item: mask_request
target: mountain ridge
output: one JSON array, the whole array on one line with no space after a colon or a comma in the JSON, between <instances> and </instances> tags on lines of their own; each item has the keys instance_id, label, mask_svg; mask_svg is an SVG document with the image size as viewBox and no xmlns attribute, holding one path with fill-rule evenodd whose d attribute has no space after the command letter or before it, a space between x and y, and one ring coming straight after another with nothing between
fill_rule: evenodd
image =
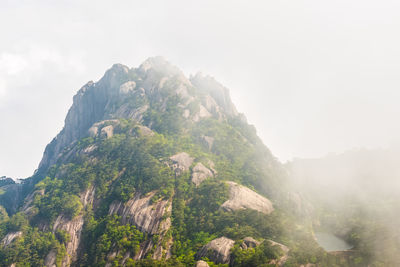
<instances>
[{"instance_id":1,"label":"mountain ridge","mask_svg":"<svg viewBox=\"0 0 400 267\"><path fill-rule=\"evenodd\" d=\"M79 90L66 117L64 127L46 148L37 172L31 177L0 196L0 202L6 209L0 222L0 238L4 245L0 249L0 261L3 265L74 266L190 266L197 264L243 266L259 266L263 264L294 266L315 262L316 256L322 262L341 260L332 255L326 255L313 238L312 229L306 204L300 195L289 191L287 184L288 173L258 137L254 126L249 125L244 115L238 113L229 96L229 90L212 78L199 74L186 78L180 70L159 56L147 60L136 69L115 63L98 82L90 81Z\"/></svg>"}]
</instances>

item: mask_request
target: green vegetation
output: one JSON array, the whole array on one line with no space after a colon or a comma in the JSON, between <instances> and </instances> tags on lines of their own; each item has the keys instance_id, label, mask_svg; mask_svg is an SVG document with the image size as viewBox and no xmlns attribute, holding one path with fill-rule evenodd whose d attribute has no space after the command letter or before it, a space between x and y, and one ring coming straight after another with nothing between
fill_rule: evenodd
<instances>
[{"instance_id":1,"label":"green vegetation","mask_svg":"<svg viewBox=\"0 0 400 267\"><path fill-rule=\"evenodd\" d=\"M35 193L30 212L18 212L10 218L3 212L0 228L0 239L10 232L22 231L23 235L6 248L0 248L0 262L7 264L15 263L19 266L41 266L49 251L56 251L58 266L66 254L65 246L71 238L68 232L59 230L52 231L55 220L60 216L71 220L83 215L82 245L77 266L104 266L108 261L114 266L194 266L197 252L206 244L217 237L225 236L237 241L232 251L234 266L260 266L283 255L280 249L266 241L256 248L245 250L239 248L240 240L248 236L261 240L274 240L290 247L288 266L310 263L325 263L333 257L327 256L312 239L312 229L298 223L296 216L284 212L280 207L286 176L281 167L262 144L252 127L239 118L226 120L205 119L195 124L183 120L179 97L169 96L164 107L157 101L149 101L149 108L144 115L144 123L155 131L154 136L141 135L135 122L121 119L114 127L114 137L83 138L65 151L59 162L46 173L34 178L41 181L34 186ZM151 201L172 200L171 227L164 237L143 233L133 225L121 223L121 218L109 214L110 203L125 202L138 194L143 195L152 191L156 192ZM247 186L273 200L277 209L269 216L250 209L231 212L224 211L219 207L230 197L226 180L234 181ZM190 171L177 176L169 165L171 156L183 150L195 158L195 163L200 162L208 166L210 160L215 163L216 177L205 180L198 188L191 182ZM167 240L172 240L171 259L153 260L152 256L158 244L167 249ZM95 188L95 204L84 206L82 199L82 192ZM133 260L144 244L152 244L147 257L141 260ZM211 136L215 139L211 150L202 141L203 136ZM140 105L127 99L118 104ZM194 103L191 109L197 110ZM90 147L90 152L84 152ZM209 261L211 266L217 266Z\"/></svg>"}]
</instances>

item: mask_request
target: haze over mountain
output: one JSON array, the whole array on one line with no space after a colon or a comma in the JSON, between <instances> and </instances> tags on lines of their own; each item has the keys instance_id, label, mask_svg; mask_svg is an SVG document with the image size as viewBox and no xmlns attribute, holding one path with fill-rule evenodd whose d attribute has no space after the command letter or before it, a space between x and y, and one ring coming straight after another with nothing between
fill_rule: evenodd
<instances>
[{"instance_id":1,"label":"haze over mountain","mask_svg":"<svg viewBox=\"0 0 400 267\"><path fill-rule=\"evenodd\" d=\"M121 0L116 3L102 0L90 1L2 0L0 6L0 21L2 36L0 44L0 142L0 174L15 178L29 177L37 167L45 146L62 128L65 115L72 103L71 97L80 86L90 79L98 80L107 68L117 62L133 66L138 65L151 55L162 55L182 68L187 76L200 70L211 74L231 90L231 95L238 110L245 113L249 121L257 127L259 135L275 155L283 162L294 157L318 157L330 152L340 152L357 147L379 148L399 144L400 126L392 121L400 115L399 98L400 40L397 33L400 25L400 2L396 0L377 1L365 0L342 0L254 1L250 4L244 1L206 1L155 0L151 1Z\"/></svg>"},{"instance_id":2,"label":"haze over mountain","mask_svg":"<svg viewBox=\"0 0 400 267\"><path fill-rule=\"evenodd\" d=\"M339 218L353 209L345 209L340 213L321 202L316 191L302 188L292 179L310 181L293 175L293 168L282 165L262 142L243 114L238 113L230 98L228 89L211 77L198 74L186 77L181 70L159 56L148 59L135 69L115 63L98 82L87 82L74 97L63 128L46 148L38 169L33 176L17 184L4 178L5 184L1 186L0 207L0 263L4 266L239 266L364 266L396 265L398 261L395 251L399 246L398 239L370 217L353 214L345 220L329 220L333 215ZM353 250L332 251L318 244L319 230L349 243ZM377 250L371 238L383 236L384 245ZM293 162L300 168L306 168L302 162Z\"/></svg>"}]
</instances>

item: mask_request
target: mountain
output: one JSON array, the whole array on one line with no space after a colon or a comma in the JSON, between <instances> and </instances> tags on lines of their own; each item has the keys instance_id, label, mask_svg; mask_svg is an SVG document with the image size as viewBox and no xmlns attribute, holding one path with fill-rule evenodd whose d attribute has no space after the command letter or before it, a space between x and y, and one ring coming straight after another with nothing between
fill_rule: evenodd
<instances>
[{"instance_id":1,"label":"mountain","mask_svg":"<svg viewBox=\"0 0 400 267\"><path fill-rule=\"evenodd\" d=\"M64 127L46 148L38 169L34 175L21 183L1 188L5 191L0 197L1 210L0 235L0 261L3 266L257 266L294 266L318 264L322 266L339 263L343 266L354 263L355 257L346 258L325 252L316 242L310 218L311 208L301 195L290 190L288 171L276 159L258 137L255 128L247 123L245 116L237 111L229 96L229 91L212 77L199 74L187 78L179 69L159 56L147 60L136 69L115 63L98 82L90 81L79 90L67 115ZM365 262L357 258L359 267Z\"/></svg>"}]
</instances>

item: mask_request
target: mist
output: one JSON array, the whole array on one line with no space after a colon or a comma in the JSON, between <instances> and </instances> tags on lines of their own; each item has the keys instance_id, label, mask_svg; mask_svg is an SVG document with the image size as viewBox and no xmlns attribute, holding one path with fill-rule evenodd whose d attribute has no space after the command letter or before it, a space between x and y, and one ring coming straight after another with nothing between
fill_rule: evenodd
<instances>
[{"instance_id":1,"label":"mist","mask_svg":"<svg viewBox=\"0 0 400 267\"><path fill-rule=\"evenodd\" d=\"M393 264L400 265L400 258L398 254L400 247L400 220L398 216L400 209L400 160L398 156L400 151L393 149L378 149L374 150L360 149L348 151L338 154L331 154L325 157L313 159L295 159L286 165L290 171L292 189L300 193L308 202L311 206L309 213L313 219L312 226L315 231L341 238L349 243L350 247L360 251L362 256L367 258L376 265L388 266ZM332 246L328 242L327 247Z\"/></svg>"},{"instance_id":2,"label":"mist","mask_svg":"<svg viewBox=\"0 0 400 267\"><path fill-rule=\"evenodd\" d=\"M393 122L400 113L398 102L400 81L398 75L400 61L398 29L400 25L399 1L282 1L276 2L254 1L250 4L243 1L184 1L152 1L144 3L137 1L121 1L112 4L107 1L57 1L3 1L0 10L2 41L0 45L0 145L0 174L16 178L30 176L37 167L45 146L61 130L65 115L77 90L89 80L98 80L113 63L121 63L135 67L149 56L162 55L175 65L180 66L187 75L201 71L214 77L231 90L233 101L250 122L255 125L262 140L282 162L298 157L305 158L323 156L330 152L338 153L355 147L386 148L399 144L400 125Z\"/></svg>"}]
</instances>

